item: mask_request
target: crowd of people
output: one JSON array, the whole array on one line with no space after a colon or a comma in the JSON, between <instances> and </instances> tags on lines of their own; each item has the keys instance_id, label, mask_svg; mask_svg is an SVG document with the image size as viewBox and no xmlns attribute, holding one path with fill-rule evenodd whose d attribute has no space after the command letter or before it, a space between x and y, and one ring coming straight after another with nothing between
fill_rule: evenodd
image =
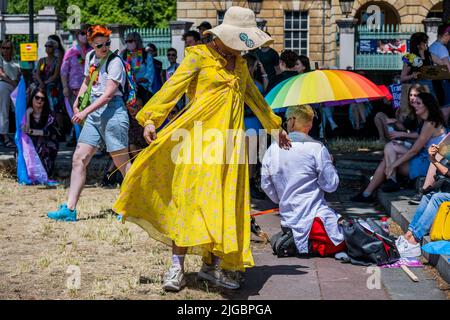
<instances>
[{"instance_id":1,"label":"crowd of people","mask_svg":"<svg viewBox=\"0 0 450 320\"><path fill-rule=\"evenodd\" d=\"M140 225L152 235L171 246L173 264L164 278L163 289L177 291L184 286L184 257L189 251L202 255L204 264L199 273L200 278L229 289L239 289L239 283L229 277L223 270L241 270L254 264L249 246L250 218L248 192L253 197L263 197L258 185L272 201L279 204L283 226L292 228L298 251L328 256L345 250L338 214L328 207L323 194L337 190L339 180L332 158L325 145L317 140L324 137L327 124L334 130L339 126L333 118L333 108L322 104L289 107L285 115L276 115L262 97L280 83L290 78L312 71L309 58L287 49L279 55L270 45L273 41L268 33L257 29L252 10L232 6L227 12L223 24L213 28L207 21L183 35L187 54L181 64L177 63L177 50L172 48L167 51L168 69L157 58L157 47L151 43L145 46L139 33L131 32L125 38L126 49L117 54L111 50L110 29L99 25L81 28L76 34L76 43L66 52L58 36L50 36L45 46L46 56L39 60L27 91L27 118L22 130L29 135L49 176L53 175L59 144L67 139L75 147L67 202L47 214L50 219L62 221L77 221L76 206L86 181L86 169L96 152L103 149L111 156L112 163L107 172L119 171L124 178L120 195L113 209L123 217ZM433 186L436 172L448 176L449 170L438 161L437 144L447 135L447 121L450 114L450 83L446 80L435 81L420 79L419 66L438 64L450 67L447 45L450 40L450 26L444 25L439 28L437 41L428 48L426 33L412 34L409 54L405 59L401 75L403 102L392 119L389 112L375 114L374 121L380 140L385 141L384 156L368 186L351 200L362 202L373 202L376 190L380 187L386 192L399 190L402 176L409 181L422 177L427 177L419 195L419 207L409 230L397 243L400 251L406 256L414 256L422 238L428 232L439 203L450 200L449 193L438 192ZM260 175L257 168L227 164L195 165L172 162L171 152L177 142L169 138L176 128L192 131L194 121L204 121L204 126L224 131L230 129L270 129L278 143L270 146L262 162ZM13 43L5 40L1 46L0 71L0 133L5 147L15 147L9 136L10 97L20 78L20 68L13 58ZM349 106L349 115L355 130L363 128L371 111L370 103L354 103ZM126 100L129 71L134 74L136 95L132 109ZM253 42L243 41L241 35L233 37L242 27ZM78 138L73 125L83 125ZM238 143L233 152L239 155L241 151ZM244 21L252 21L253 27L245 26Z\"/></svg>"}]
</instances>

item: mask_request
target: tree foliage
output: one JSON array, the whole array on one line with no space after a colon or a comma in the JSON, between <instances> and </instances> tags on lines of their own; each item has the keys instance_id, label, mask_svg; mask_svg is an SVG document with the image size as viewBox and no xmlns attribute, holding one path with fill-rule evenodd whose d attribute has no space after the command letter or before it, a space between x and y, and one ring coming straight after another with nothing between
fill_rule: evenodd
<instances>
[{"instance_id":1,"label":"tree foliage","mask_svg":"<svg viewBox=\"0 0 450 320\"><path fill-rule=\"evenodd\" d=\"M63 23L63 27L66 28L66 21L68 16L67 9L70 5L76 5L80 7L82 15L81 22L91 24L126 24L135 27L143 28L150 27L167 27L169 21L176 19L176 0L100 0L34 0L34 9L35 13L47 6L54 6L58 15ZM16 0L8 2L8 13L12 14L23 13L28 13L28 0Z\"/></svg>"}]
</instances>

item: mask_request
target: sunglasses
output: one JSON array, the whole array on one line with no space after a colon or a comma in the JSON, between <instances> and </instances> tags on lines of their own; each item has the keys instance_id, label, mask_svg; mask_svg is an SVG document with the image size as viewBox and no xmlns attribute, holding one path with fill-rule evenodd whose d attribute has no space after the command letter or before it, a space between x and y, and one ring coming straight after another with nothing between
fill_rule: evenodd
<instances>
[{"instance_id":1,"label":"sunglasses","mask_svg":"<svg viewBox=\"0 0 450 320\"><path fill-rule=\"evenodd\" d=\"M110 40L106 42L101 44L94 44L94 47L98 49L104 48L102 47L104 46L109 47L111 44L111 40Z\"/></svg>"},{"instance_id":2,"label":"sunglasses","mask_svg":"<svg viewBox=\"0 0 450 320\"><path fill-rule=\"evenodd\" d=\"M37 101L43 101L41 102L45 101L45 97L36 95L35 94L34 99Z\"/></svg>"},{"instance_id":3,"label":"sunglasses","mask_svg":"<svg viewBox=\"0 0 450 320\"><path fill-rule=\"evenodd\" d=\"M126 40L125 43L131 43L135 42L135 40Z\"/></svg>"},{"instance_id":4,"label":"sunglasses","mask_svg":"<svg viewBox=\"0 0 450 320\"><path fill-rule=\"evenodd\" d=\"M176 57L176 54L167 54L167 56L168 56L171 57L169 56Z\"/></svg>"},{"instance_id":5,"label":"sunglasses","mask_svg":"<svg viewBox=\"0 0 450 320\"><path fill-rule=\"evenodd\" d=\"M45 45L46 48L54 48L54 46L52 45Z\"/></svg>"},{"instance_id":6,"label":"sunglasses","mask_svg":"<svg viewBox=\"0 0 450 320\"><path fill-rule=\"evenodd\" d=\"M13 47L1 47L1 49L6 50L8 50L12 48Z\"/></svg>"},{"instance_id":7,"label":"sunglasses","mask_svg":"<svg viewBox=\"0 0 450 320\"><path fill-rule=\"evenodd\" d=\"M83 31L79 33L80 35L85 36L87 33Z\"/></svg>"}]
</instances>

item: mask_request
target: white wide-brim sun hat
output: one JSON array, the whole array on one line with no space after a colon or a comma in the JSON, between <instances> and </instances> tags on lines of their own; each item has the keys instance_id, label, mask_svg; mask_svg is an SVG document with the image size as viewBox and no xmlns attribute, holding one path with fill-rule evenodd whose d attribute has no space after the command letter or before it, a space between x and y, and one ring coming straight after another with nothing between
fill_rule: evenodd
<instances>
[{"instance_id":1,"label":"white wide-brim sun hat","mask_svg":"<svg viewBox=\"0 0 450 320\"><path fill-rule=\"evenodd\" d=\"M247 8L233 6L227 10L224 16L223 23L211 29L204 31L204 33L209 33L214 35L220 39L226 46L234 50L245 51L256 49L266 44L272 43L273 39L263 31L257 27L255 15L253 11Z\"/></svg>"}]
</instances>

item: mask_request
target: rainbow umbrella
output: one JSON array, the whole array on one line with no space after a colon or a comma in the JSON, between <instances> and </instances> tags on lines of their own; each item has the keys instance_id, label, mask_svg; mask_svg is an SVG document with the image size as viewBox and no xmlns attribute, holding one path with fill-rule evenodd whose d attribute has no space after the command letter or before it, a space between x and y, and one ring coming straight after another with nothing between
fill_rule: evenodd
<instances>
[{"instance_id":1,"label":"rainbow umbrella","mask_svg":"<svg viewBox=\"0 0 450 320\"><path fill-rule=\"evenodd\" d=\"M342 70L316 70L287 79L276 86L264 97L273 110L282 109L290 106L308 104L328 103L334 105L341 105L356 102L361 102L369 100L386 98L386 94L374 83L368 79L356 73Z\"/></svg>"}]
</instances>

